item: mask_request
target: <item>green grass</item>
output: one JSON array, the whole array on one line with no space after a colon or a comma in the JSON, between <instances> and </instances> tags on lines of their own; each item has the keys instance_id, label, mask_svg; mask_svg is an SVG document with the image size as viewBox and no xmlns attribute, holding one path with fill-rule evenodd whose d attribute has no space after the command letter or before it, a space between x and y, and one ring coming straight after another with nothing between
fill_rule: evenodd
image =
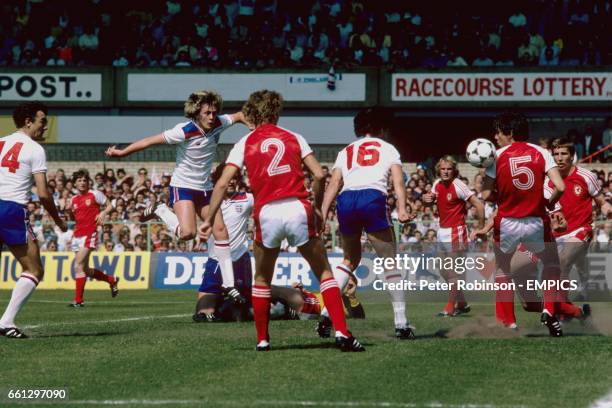
<instances>
[{"instance_id":1,"label":"green grass","mask_svg":"<svg viewBox=\"0 0 612 408\"><path fill-rule=\"evenodd\" d=\"M492 305L483 303L473 305L473 316L441 319L433 316L443 306L435 303L408 303L408 312L419 338L415 341L398 341L392 337L392 313L386 294L362 293L368 319L348 321L352 330L367 348L367 353L342 353L332 347L332 341L315 338L312 321L272 321L270 329L273 351L269 353L255 353L254 323L196 324L190 320L195 293L187 291L123 291L117 299L112 300L107 292L86 291L87 307L81 311L65 307L72 295L69 291L38 291L23 311L18 321L33 338L21 341L0 338L0 407L13 406L4 396L10 388L66 388L72 405L58 401L56 406L99 406L103 402L142 407L146 401L159 406L245 406L307 406L382 407L459 406L584 407L609 392L612 385L612 339L591 328L584 329L578 322L565 325L568 336L553 340L537 325L538 315L517 314L524 328L519 336L507 338L507 331L485 326L493 313ZM601 316L612 316L610 304L598 303L594 310ZM10 292L0 290L0 308L4 309Z\"/></svg>"}]
</instances>

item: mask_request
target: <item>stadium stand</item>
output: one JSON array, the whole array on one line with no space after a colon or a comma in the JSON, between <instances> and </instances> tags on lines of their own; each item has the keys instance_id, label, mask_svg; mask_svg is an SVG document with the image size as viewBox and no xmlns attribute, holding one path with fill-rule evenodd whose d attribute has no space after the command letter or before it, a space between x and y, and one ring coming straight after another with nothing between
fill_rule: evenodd
<instances>
[{"instance_id":1,"label":"stadium stand","mask_svg":"<svg viewBox=\"0 0 612 408\"><path fill-rule=\"evenodd\" d=\"M463 5L461 12L440 12L448 3L438 1L414 2L347 0L232 0L211 2L163 0L121 2L100 0L85 0L77 9L70 0L6 0L0 7L0 66L75 66L102 65L120 67L202 67L256 69L268 67L299 67L384 65L394 68L422 67L429 68L472 66L551 66L604 65L612 63L612 49L606 23L611 17L612 5L609 0L574 1L531 1L495 2L472 1Z\"/></svg>"}]
</instances>

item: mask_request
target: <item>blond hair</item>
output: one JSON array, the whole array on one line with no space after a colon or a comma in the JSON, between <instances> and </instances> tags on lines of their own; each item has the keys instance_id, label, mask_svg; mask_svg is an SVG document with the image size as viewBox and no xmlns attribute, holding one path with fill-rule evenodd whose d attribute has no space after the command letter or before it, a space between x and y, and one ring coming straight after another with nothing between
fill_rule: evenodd
<instances>
[{"instance_id":1,"label":"blond hair","mask_svg":"<svg viewBox=\"0 0 612 408\"><path fill-rule=\"evenodd\" d=\"M440 168L442 164L442 162L445 162L450 163L454 170L454 175L457 176L458 172L457 163L456 159L453 156L449 155L445 155L439 159L435 167L436 174L439 175L440 173Z\"/></svg>"},{"instance_id":2,"label":"blond hair","mask_svg":"<svg viewBox=\"0 0 612 408\"><path fill-rule=\"evenodd\" d=\"M274 91L266 90L261 90L251 94L243 106L242 111L247 121L257 127L265 123L275 124L277 123L282 109L283 100L282 95Z\"/></svg>"},{"instance_id":3,"label":"blond hair","mask_svg":"<svg viewBox=\"0 0 612 408\"><path fill-rule=\"evenodd\" d=\"M206 104L210 106L214 106L219 112L221 110L223 101L220 95L213 91L201 90L202 91L197 91L190 94L184 105L184 116L190 119L196 119L200 111L202 106Z\"/></svg>"}]
</instances>

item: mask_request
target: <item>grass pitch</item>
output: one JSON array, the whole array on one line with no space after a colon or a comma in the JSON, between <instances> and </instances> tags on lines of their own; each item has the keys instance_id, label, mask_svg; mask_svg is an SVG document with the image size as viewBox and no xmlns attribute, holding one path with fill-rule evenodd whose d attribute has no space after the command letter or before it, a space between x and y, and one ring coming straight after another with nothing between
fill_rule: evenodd
<instances>
[{"instance_id":1,"label":"grass pitch","mask_svg":"<svg viewBox=\"0 0 612 408\"><path fill-rule=\"evenodd\" d=\"M474 304L471 315L454 318L435 318L442 305L438 303L408 303L407 310L418 337L416 341L399 341L392 337L392 310L385 294L363 292L361 296L367 315L366 320L350 320L348 325L368 350L364 353L341 353L332 346L333 340L316 338L313 321L273 321L270 328L273 352L255 353L255 331L253 323L196 324L191 321L195 294L190 291L151 290L147 291L124 291L115 300L106 292L86 291L86 308L77 310L66 307L73 294L67 291L37 291L19 317L19 323L32 338L20 341L0 338L0 406L114 406L291 407L295 406L356 407L586 407L612 389L612 339L606 331L605 319L612 317L612 305L601 303L594 305L595 327L573 322L565 325L566 337L553 340L537 323L538 315L518 312L517 318L524 328L517 334L492 326L493 306L485 303ZM9 389L66 389L68 400L9 400L6 396ZM0 308L5 308L10 292L0 290Z\"/></svg>"}]
</instances>

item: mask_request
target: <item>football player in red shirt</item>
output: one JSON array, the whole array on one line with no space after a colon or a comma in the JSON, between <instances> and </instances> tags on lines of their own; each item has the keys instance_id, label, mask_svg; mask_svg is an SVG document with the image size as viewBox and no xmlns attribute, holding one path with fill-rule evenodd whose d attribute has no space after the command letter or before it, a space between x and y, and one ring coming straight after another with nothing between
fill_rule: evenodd
<instances>
[{"instance_id":1,"label":"football player in red shirt","mask_svg":"<svg viewBox=\"0 0 612 408\"><path fill-rule=\"evenodd\" d=\"M324 187L324 173L306 140L300 135L277 126L282 104L282 96L274 91L262 90L250 95L242 110L248 122L256 128L235 144L226 161L227 165L214 188L208 214L200 228L200 235L204 238L210 233L214 217L219 209L230 181L244 165L247 171L255 199L253 216L255 221L255 236L254 249L256 269L255 280L252 290L252 302L257 335L257 351L270 351L268 330L271 294L271 283L282 240L287 239L290 246L296 246L310 265L314 273L320 280L321 293L336 332L336 343L342 351L365 351L364 347L354 338L347 328L339 287L333 276L322 240L317 236L314 209L319 219ZM315 199L315 210L307 199L308 193L305 187L302 164L315 176L312 186Z\"/></svg>"},{"instance_id":2,"label":"football player in red shirt","mask_svg":"<svg viewBox=\"0 0 612 408\"><path fill-rule=\"evenodd\" d=\"M74 302L69 305L78 309L84 306L83 295L87 277L106 282L110 285L112 297L116 297L118 293L118 286L119 278L108 275L97 269L88 267L91 252L97 248L98 236L97 227L103 223L105 217L112 209L110 201L99 190L90 190L90 184L91 180L86 170L79 170L73 174L72 180L79 194L71 198L65 211L71 212L75 221L75 226L71 249L76 252L75 261L76 288Z\"/></svg>"},{"instance_id":3,"label":"football player in red shirt","mask_svg":"<svg viewBox=\"0 0 612 408\"><path fill-rule=\"evenodd\" d=\"M423 204L430 205L436 203L439 216L439 228L437 234L437 241L440 249L451 255L463 255L468 248L468 236L465 218L467 211L467 202L475 208L478 222L477 226L478 230L484 226L484 206L473 191L458 177L457 163L452 156L446 155L441 158L436 165L436 171L440 178L435 181L432 187L432 191L423 195ZM448 301L440 316L455 316L469 312L470 308L465 299L463 293L458 287L458 282L462 277L453 270L440 270L441 274L450 285Z\"/></svg>"},{"instance_id":4,"label":"football player in red shirt","mask_svg":"<svg viewBox=\"0 0 612 408\"><path fill-rule=\"evenodd\" d=\"M550 153L541 147L527 142L529 134L527 119L519 112L505 112L496 118L494 126L496 132L495 138L500 148L496 151L496 163L487 169L483 189L483 199L498 203L498 212L494 222L495 253L497 269L496 284L509 284L511 271L510 262L519 244L523 244L543 261L544 265L543 279L553 285L544 291L544 302L541 321L549 330L551 336L558 337L563 335L562 328L556 316L559 304L557 284L560 278L560 267L558 254L546 209L553 207L565 190L565 186L555 162ZM516 320L514 315L513 290L496 290L496 316L502 323L507 324ZM548 200L543 194L546 175L550 179L554 187Z\"/></svg>"},{"instance_id":5,"label":"football player in red shirt","mask_svg":"<svg viewBox=\"0 0 612 408\"><path fill-rule=\"evenodd\" d=\"M562 232L553 232L559 248L559 254L561 262L562 279L568 279L572 265L576 266L582 285L586 285L589 272L586 265L586 256L592 237L592 222L593 200L600 207L603 215L609 218L612 214L612 205L607 202L596 177L592 172L573 163L575 149L573 144L568 138L560 138L553 141L553 156L566 185L566 191L560 199L561 208L560 210L567 222L567 229ZM583 317L588 316L590 308L585 304L582 309L567 302L566 294L564 294L561 313L574 317Z\"/></svg>"}]
</instances>

